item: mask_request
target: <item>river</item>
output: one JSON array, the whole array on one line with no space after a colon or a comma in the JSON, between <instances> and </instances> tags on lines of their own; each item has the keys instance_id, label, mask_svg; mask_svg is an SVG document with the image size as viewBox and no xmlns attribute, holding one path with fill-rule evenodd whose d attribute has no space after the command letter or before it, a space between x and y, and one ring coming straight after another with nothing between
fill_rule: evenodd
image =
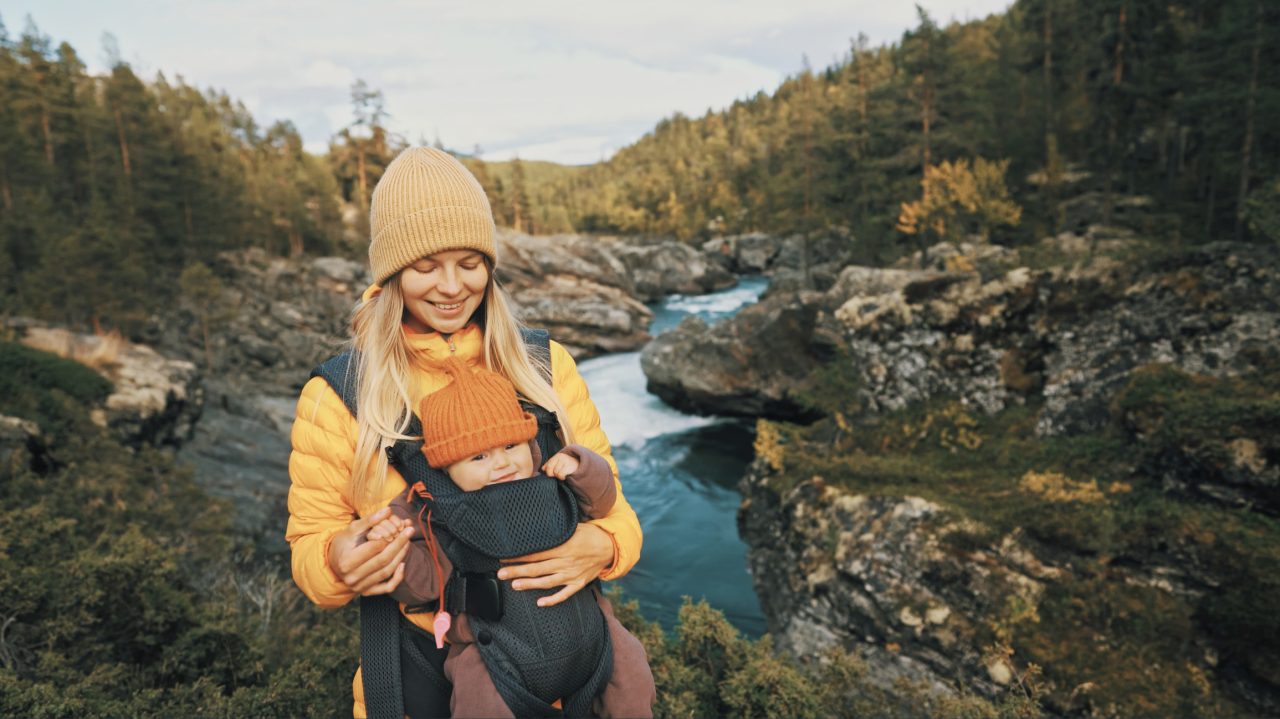
<instances>
[{"instance_id":1,"label":"river","mask_svg":"<svg viewBox=\"0 0 1280 719\"><path fill-rule=\"evenodd\" d=\"M602 424L613 445L626 496L638 514L645 535L642 559L620 582L626 598L638 599L642 615L672 630L683 596L704 600L724 613L731 623L753 639L765 632L765 622L746 567L746 547L736 532L736 512L741 499L736 486L752 456L753 424L739 419L690 416L671 408L646 391L638 351L584 360L579 366L601 415ZM767 285L765 278L748 277L729 290L698 296L673 296L652 307L655 315L649 333L657 335L676 326L685 316L696 315L713 323L756 301Z\"/></svg>"}]
</instances>

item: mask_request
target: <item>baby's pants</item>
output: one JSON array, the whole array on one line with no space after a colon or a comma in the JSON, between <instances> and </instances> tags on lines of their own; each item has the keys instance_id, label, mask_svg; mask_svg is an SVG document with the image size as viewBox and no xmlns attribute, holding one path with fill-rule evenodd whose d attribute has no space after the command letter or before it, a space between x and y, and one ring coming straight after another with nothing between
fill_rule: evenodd
<instances>
[{"instance_id":1,"label":"baby's pants","mask_svg":"<svg viewBox=\"0 0 1280 719\"><path fill-rule=\"evenodd\" d=\"M603 719L619 719L650 718L656 697L655 683L643 647L638 640L617 621L607 600L595 592L598 605L604 614L612 647L613 663L612 675L601 696L596 699L592 709ZM474 643L452 643L444 667L445 676L452 683L451 716L457 719L506 719L514 716L498 692ZM582 591L594 591L588 587Z\"/></svg>"}]
</instances>

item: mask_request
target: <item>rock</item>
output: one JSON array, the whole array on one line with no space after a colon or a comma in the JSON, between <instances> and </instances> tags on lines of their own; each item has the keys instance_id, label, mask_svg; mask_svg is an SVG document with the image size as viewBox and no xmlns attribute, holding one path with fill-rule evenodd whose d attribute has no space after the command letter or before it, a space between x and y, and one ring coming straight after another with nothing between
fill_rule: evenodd
<instances>
[{"instance_id":1,"label":"rock","mask_svg":"<svg viewBox=\"0 0 1280 719\"><path fill-rule=\"evenodd\" d=\"M1258 366L1280 342L1280 287L1276 271L1280 261L1272 248L1216 242L1162 261L1153 272L1121 277L1110 283L1091 278L1054 283L1042 312L1056 324L1046 342L1048 351L1043 354L1045 407L1036 429L1042 435L1074 434L1099 429L1112 419L1106 402L1137 368L1152 363L1168 364L1190 373L1218 377L1240 374ZM1230 266L1232 258L1243 259L1263 273L1240 272Z\"/></svg>"},{"instance_id":2,"label":"rock","mask_svg":"<svg viewBox=\"0 0 1280 719\"><path fill-rule=\"evenodd\" d=\"M232 501L235 508L233 520L238 535L254 540L260 552L277 555L287 554L289 548L283 539L284 518L287 514L285 502L290 482L287 463L290 451L289 433L298 397L249 394L218 379L211 379L208 388L209 401L193 438L180 449L176 459L194 467L199 484L214 496Z\"/></svg>"},{"instance_id":3,"label":"rock","mask_svg":"<svg viewBox=\"0 0 1280 719\"><path fill-rule=\"evenodd\" d=\"M196 308L181 302L168 315L154 317L146 334L162 352L203 365L210 376L219 376L249 392L294 393L306 382L308 370L336 350L347 331L351 310L369 280L363 263L336 257L290 259L273 257L257 248L243 251L222 253L212 268L224 287L221 299L211 307ZM210 352L206 355L199 311L209 323Z\"/></svg>"},{"instance_id":4,"label":"rock","mask_svg":"<svg viewBox=\"0 0 1280 719\"><path fill-rule=\"evenodd\" d=\"M364 263L339 257L322 257L312 260L312 266L319 275L333 282L349 285L364 285L369 281L368 272Z\"/></svg>"},{"instance_id":5,"label":"rock","mask_svg":"<svg viewBox=\"0 0 1280 719\"><path fill-rule=\"evenodd\" d=\"M713 238L703 244L703 251L709 258L718 258L729 272L737 274L760 274L769 269L779 252L782 243L779 238L759 233L751 233L742 235Z\"/></svg>"},{"instance_id":6,"label":"rock","mask_svg":"<svg viewBox=\"0 0 1280 719\"><path fill-rule=\"evenodd\" d=\"M1152 265L1101 258L1041 272L1022 268L976 272L845 267L825 293L770 293L755 307L711 328L693 324L664 335L646 349L644 366L652 391L674 406L703 413L764 415L794 419L805 411L793 400L804 379L797 368L815 367L838 357L859 384L858 403L871 411L895 410L935 397L954 397L989 414L1031 400L1044 401L1036 430L1044 436L1094 431L1111 421L1107 401L1137 367L1162 362L1195 374L1224 377L1258 367L1280 342L1280 260L1272 247L1226 244L1207 245ZM1133 243L1116 239L1110 247L1119 251ZM795 331L779 331L789 321Z\"/></svg>"},{"instance_id":7,"label":"rock","mask_svg":"<svg viewBox=\"0 0 1280 719\"><path fill-rule=\"evenodd\" d=\"M1086 192L1059 203L1059 213L1062 227L1067 230L1083 231L1098 219L1106 216L1107 194L1100 192ZM1148 229L1154 202L1149 196L1112 194L1110 199L1111 205L1111 222L1116 225L1136 230Z\"/></svg>"},{"instance_id":8,"label":"rock","mask_svg":"<svg viewBox=\"0 0 1280 719\"><path fill-rule=\"evenodd\" d=\"M190 437L203 407L202 377L192 362L167 358L147 346L133 344L119 337L76 334L64 329L24 321L18 341L31 347L75 359L94 369L113 383L115 389L102 406L91 410L91 417L97 424L109 428L124 442L133 446L179 445Z\"/></svg>"},{"instance_id":9,"label":"rock","mask_svg":"<svg viewBox=\"0 0 1280 719\"><path fill-rule=\"evenodd\" d=\"M46 454L45 439L36 423L25 419L0 414L0 478L22 466L40 465Z\"/></svg>"},{"instance_id":10,"label":"rock","mask_svg":"<svg viewBox=\"0 0 1280 719\"><path fill-rule=\"evenodd\" d=\"M736 281L722 265L689 246L670 240L632 241L618 238L568 235L534 237L505 230L500 231L500 275L519 307L522 319L529 324L546 327L580 359L602 353L637 350L649 339L647 329L653 315L642 303L655 301L670 293L700 294L729 287Z\"/></svg>"},{"instance_id":11,"label":"rock","mask_svg":"<svg viewBox=\"0 0 1280 719\"><path fill-rule=\"evenodd\" d=\"M530 326L545 328L578 359L610 352L632 351L649 340L647 327L652 318L652 311L620 288L605 286L577 276L558 274L544 276L538 284L519 291L517 309L521 320Z\"/></svg>"},{"instance_id":12,"label":"rock","mask_svg":"<svg viewBox=\"0 0 1280 719\"><path fill-rule=\"evenodd\" d=\"M748 566L770 630L781 649L804 660L815 660L837 645L864 658L872 675L890 682L905 679L949 692L958 684L991 696L999 694L1001 682L983 658L988 628L1004 597L1018 597L1022 606L1035 607L1046 590L1044 581L1005 561L995 547L964 552L944 543L946 534L961 529L973 531L973 522L954 520L941 506L921 498L855 495L814 477L780 493L771 486L774 472L765 461L757 458L739 486L745 498L738 515L739 532L748 546ZM1001 542L1006 551L1026 551L1015 536Z\"/></svg>"},{"instance_id":13,"label":"rock","mask_svg":"<svg viewBox=\"0 0 1280 719\"><path fill-rule=\"evenodd\" d=\"M1002 686L1007 686L1013 679L1013 671L1008 662L1002 659L997 659L985 665L988 675L993 682Z\"/></svg>"},{"instance_id":14,"label":"rock","mask_svg":"<svg viewBox=\"0 0 1280 719\"><path fill-rule=\"evenodd\" d=\"M257 249L221 254L213 269L225 287L217 307L178 306L170 315L155 317L143 335L164 351L203 364L207 363L200 314L210 322L209 373L268 393L297 391L307 378L307 370L338 350L347 335L350 313L369 282L364 263L337 257L280 259ZM665 239L636 240L582 235L534 236L500 228L497 236L499 260L497 275L514 300L520 317L528 324L546 328L579 359L603 353L638 350L649 338L647 331L653 313L643 304L670 293L699 294L731 286L735 278L718 262L688 245Z\"/></svg>"},{"instance_id":15,"label":"rock","mask_svg":"<svg viewBox=\"0 0 1280 719\"><path fill-rule=\"evenodd\" d=\"M662 335L643 351L642 360L651 391L677 408L708 414L752 414L791 419L813 414L796 399L811 370L842 354L861 384L858 400L874 411L895 409L938 394L957 396L992 413L1003 407L1013 393L1003 382L1000 367L1003 351L983 341L1001 335L1009 324L1023 326L1029 297L1036 295L1039 277L1023 270L983 283L976 274L852 267L845 268L825 293L776 293L712 328L692 323Z\"/></svg>"},{"instance_id":16,"label":"rock","mask_svg":"<svg viewBox=\"0 0 1280 719\"><path fill-rule=\"evenodd\" d=\"M704 254L687 245L672 241L668 241L657 245L636 246L619 243L614 243L613 252L623 262L634 285L635 296L643 302L653 302L671 294L703 294L731 287L736 283L735 277L721 265L708 260Z\"/></svg>"},{"instance_id":17,"label":"rock","mask_svg":"<svg viewBox=\"0 0 1280 719\"><path fill-rule=\"evenodd\" d=\"M628 274L628 268L612 250L614 243L605 239L583 235L532 236L505 229L498 232L499 277L512 294L518 298L521 291L538 285L548 275L565 275L578 277L600 286L618 288L631 295L635 295L634 284Z\"/></svg>"},{"instance_id":18,"label":"rock","mask_svg":"<svg viewBox=\"0 0 1280 719\"><path fill-rule=\"evenodd\" d=\"M820 231L789 236L778 245L778 252L765 273L772 279L764 297L776 292L782 293L809 290L825 291L834 284L843 268L848 265L854 249L854 238L846 228L834 227Z\"/></svg>"},{"instance_id":19,"label":"rock","mask_svg":"<svg viewBox=\"0 0 1280 719\"><path fill-rule=\"evenodd\" d=\"M822 347L814 341L818 305L799 296L780 295L742 309L733 319L710 326L696 317L688 317L676 328L657 337L642 350L641 363L650 391L675 408L699 414L801 418L813 413L799 403L795 395L806 378L824 360Z\"/></svg>"},{"instance_id":20,"label":"rock","mask_svg":"<svg viewBox=\"0 0 1280 719\"><path fill-rule=\"evenodd\" d=\"M1014 263L1017 253L1007 248L980 241L976 238L971 241L958 243L941 242L931 246L924 252L917 251L900 259L894 264L894 268L930 270L947 272L956 271L981 271L988 272Z\"/></svg>"}]
</instances>

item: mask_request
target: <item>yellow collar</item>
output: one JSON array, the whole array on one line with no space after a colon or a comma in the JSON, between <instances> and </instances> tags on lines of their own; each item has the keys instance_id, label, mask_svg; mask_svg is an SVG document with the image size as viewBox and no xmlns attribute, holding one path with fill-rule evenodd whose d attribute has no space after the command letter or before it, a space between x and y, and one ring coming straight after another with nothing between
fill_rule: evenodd
<instances>
[{"instance_id":1,"label":"yellow collar","mask_svg":"<svg viewBox=\"0 0 1280 719\"><path fill-rule=\"evenodd\" d=\"M416 360L429 365L439 364L453 354L472 366L482 365L483 349L483 333L474 321L461 330L446 338L438 332L419 333L410 329L407 325L402 325L408 345ZM382 290L381 286L372 283L363 293L362 301L367 302L378 296Z\"/></svg>"},{"instance_id":2,"label":"yellow collar","mask_svg":"<svg viewBox=\"0 0 1280 719\"><path fill-rule=\"evenodd\" d=\"M483 333L480 327L473 322L447 338L438 332L417 333L405 325L403 329L407 344L414 356L415 360L434 365L442 362L451 356L455 356L472 366L482 365L483 349Z\"/></svg>"}]
</instances>

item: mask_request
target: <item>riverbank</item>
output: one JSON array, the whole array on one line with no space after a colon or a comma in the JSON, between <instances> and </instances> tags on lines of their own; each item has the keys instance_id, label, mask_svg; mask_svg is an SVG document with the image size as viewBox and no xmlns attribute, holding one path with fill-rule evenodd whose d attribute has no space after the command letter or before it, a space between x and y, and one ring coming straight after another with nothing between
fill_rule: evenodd
<instances>
[{"instance_id":1,"label":"riverbank","mask_svg":"<svg viewBox=\"0 0 1280 719\"><path fill-rule=\"evenodd\" d=\"M949 692L958 686L992 699L1033 686L1049 712L1070 715L1271 715L1280 709L1275 604L1280 538L1280 398L1274 347L1280 345L1280 255L1273 247L1219 243L1177 250L1131 236L1089 254L1087 238L1064 235L1026 252L1043 262L1029 266L1007 248L930 248L940 267L887 269L846 267L828 291L772 294L733 320L711 327L689 325L657 338L646 352L661 350L662 375L696 386L704 412L742 405L781 408L775 418L758 424L755 460L743 481L742 531L770 630L786 652L815 662L833 649L857 654L883 687L906 680ZM813 368L800 373L777 362L778 336ZM800 425L782 421L805 411L818 421ZM743 398L747 386L764 399ZM720 366L727 346L738 351Z\"/></svg>"}]
</instances>

